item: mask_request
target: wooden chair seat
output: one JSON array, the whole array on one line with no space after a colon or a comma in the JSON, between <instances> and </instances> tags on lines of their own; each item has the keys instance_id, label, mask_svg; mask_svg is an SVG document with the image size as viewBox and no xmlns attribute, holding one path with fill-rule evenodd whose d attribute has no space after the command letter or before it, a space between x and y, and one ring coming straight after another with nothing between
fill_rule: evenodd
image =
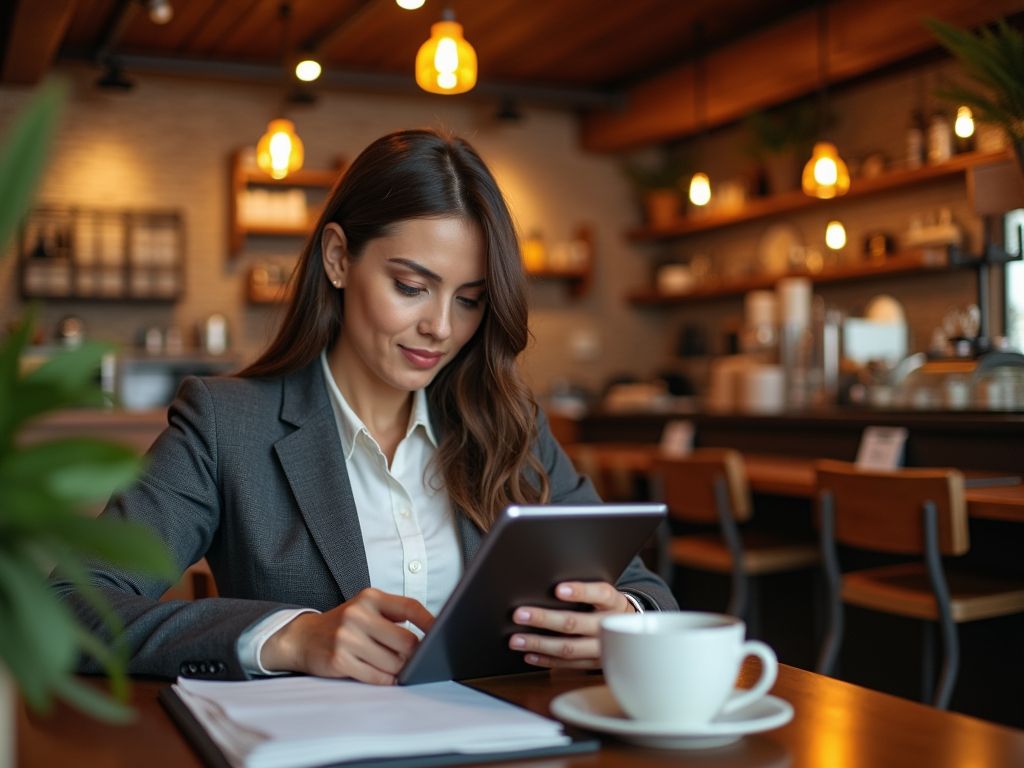
<instances>
[{"instance_id":1,"label":"wooden chair seat","mask_svg":"<svg viewBox=\"0 0 1024 768\"><path fill-rule=\"evenodd\" d=\"M936 599L924 563L913 562L848 573L842 577L841 598L846 603L884 612L938 622L940 616ZM953 622L961 623L1024 611L1024 583L1010 580L946 569L945 575L950 594L950 605Z\"/></svg>"},{"instance_id":2,"label":"wooden chair seat","mask_svg":"<svg viewBox=\"0 0 1024 768\"><path fill-rule=\"evenodd\" d=\"M750 575L760 575L816 566L820 559L818 543L811 542L801 542L759 531L746 531L742 533L743 556L742 560L743 570ZM673 537L670 546L670 554L674 563L682 566L723 573L731 573L733 568L732 558L727 544L719 533L709 533Z\"/></svg>"}]
</instances>

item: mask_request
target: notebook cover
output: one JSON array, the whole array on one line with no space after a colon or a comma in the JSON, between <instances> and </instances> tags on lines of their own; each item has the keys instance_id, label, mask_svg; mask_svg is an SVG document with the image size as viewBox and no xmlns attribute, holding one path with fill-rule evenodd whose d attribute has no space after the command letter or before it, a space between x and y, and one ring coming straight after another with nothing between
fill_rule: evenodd
<instances>
[{"instance_id":1,"label":"notebook cover","mask_svg":"<svg viewBox=\"0 0 1024 768\"><path fill-rule=\"evenodd\" d=\"M579 754L597 751L600 745L597 738L585 735L566 726L564 732L573 739L570 744L532 750L475 754L462 754L456 753L349 761L329 764L320 768L423 768L435 768L510 760L523 760L532 758ZM158 691L158 700L178 726L208 768L232 768L225 756L172 688L169 686Z\"/></svg>"}]
</instances>

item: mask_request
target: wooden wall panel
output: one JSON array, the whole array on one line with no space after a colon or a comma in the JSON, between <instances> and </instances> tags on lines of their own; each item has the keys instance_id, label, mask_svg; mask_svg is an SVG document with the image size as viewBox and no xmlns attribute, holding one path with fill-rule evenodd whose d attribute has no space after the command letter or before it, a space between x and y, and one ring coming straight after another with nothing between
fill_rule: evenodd
<instances>
[{"instance_id":1,"label":"wooden wall panel","mask_svg":"<svg viewBox=\"0 0 1024 768\"><path fill-rule=\"evenodd\" d=\"M707 59L708 87L708 126L726 124L754 110L783 102L815 90L819 81L817 10L810 10L715 51ZM859 76L901 59L936 47L935 39L921 21L930 14L962 26L974 27L1024 10L1024 0L990 0L968 3L958 0L838 0L830 5L828 73L833 83ZM582 144L590 150L617 151L686 137L696 132L693 103L694 65L684 64L634 86L629 92L629 106L622 111L595 110L584 117L581 127Z\"/></svg>"}]
</instances>

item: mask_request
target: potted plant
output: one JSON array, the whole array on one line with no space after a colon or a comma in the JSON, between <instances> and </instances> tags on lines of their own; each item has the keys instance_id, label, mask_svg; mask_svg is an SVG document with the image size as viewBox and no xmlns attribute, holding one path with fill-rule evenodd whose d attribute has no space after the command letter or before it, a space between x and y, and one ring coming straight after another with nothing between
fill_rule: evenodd
<instances>
[{"instance_id":1,"label":"potted plant","mask_svg":"<svg viewBox=\"0 0 1024 768\"><path fill-rule=\"evenodd\" d=\"M623 163L622 167L643 207L647 224L653 228L667 228L675 222L679 215L682 207L683 195L682 189L689 176L690 164L683 156L675 152L671 152L664 155L661 161L653 165L630 161Z\"/></svg>"},{"instance_id":2,"label":"potted plant","mask_svg":"<svg viewBox=\"0 0 1024 768\"><path fill-rule=\"evenodd\" d=\"M34 327L32 308L0 345L0 689L0 747L0 766L13 766L14 688L34 710L47 712L56 696L96 716L115 721L128 719L132 712L123 704L128 690L124 647L118 640L121 626L111 606L90 582L84 560L95 558L171 578L175 572L170 556L155 535L142 527L83 514L82 506L104 500L136 477L141 461L131 448L99 440L75 438L24 445L18 435L26 424L59 408L103 405L103 397L96 380L101 356L111 349L110 345L88 342L73 350L61 351L33 371L22 370L21 359ZM28 209L45 162L63 98L63 87L49 84L14 123L0 152L0 255ZM73 582L105 622L111 642L104 641L84 628L46 583L47 574L55 565ZM74 670L80 653L91 655L103 664L110 678L113 698L74 677Z\"/></svg>"},{"instance_id":3,"label":"potted plant","mask_svg":"<svg viewBox=\"0 0 1024 768\"><path fill-rule=\"evenodd\" d=\"M947 100L970 107L975 120L999 126L1005 131L1014 150L1019 170L1024 174L1024 36L1002 19L993 27L984 27L976 34L967 30L963 30L934 18L927 18L925 23L943 46L953 54L975 87L948 85L938 94Z\"/></svg>"},{"instance_id":4,"label":"potted plant","mask_svg":"<svg viewBox=\"0 0 1024 768\"><path fill-rule=\"evenodd\" d=\"M769 194L779 194L800 188L800 176L803 166L810 154L820 128L817 110L812 100L800 100L770 112L758 111L746 117L745 124L750 135L746 150L763 168Z\"/></svg>"}]
</instances>

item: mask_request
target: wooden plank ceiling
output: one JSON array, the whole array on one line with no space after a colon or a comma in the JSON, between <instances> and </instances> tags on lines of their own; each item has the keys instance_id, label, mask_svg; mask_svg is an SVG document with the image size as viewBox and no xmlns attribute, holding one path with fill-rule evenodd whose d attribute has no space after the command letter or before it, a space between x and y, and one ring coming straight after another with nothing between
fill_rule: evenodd
<instances>
[{"instance_id":1,"label":"wooden plank ceiling","mask_svg":"<svg viewBox=\"0 0 1024 768\"><path fill-rule=\"evenodd\" d=\"M451 5L478 55L481 81L578 88L615 88L625 86L692 56L696 24L704 47L717 47L814 5L812 0L535 0L454 0ZM404 11L392 0L292 0L289 39L293 48L324 46L318 52L326 68L411 75L415 54L445 5L439 0L428 0L421 10ZM154 25L143 11L135 14L116 50L125 53L272 64L282 60L282 33L278 12L282 0L172 0L174 18L164 26ZM78 54L96 49L119 0L79 0L61 49Z\"/></svg>"}]
</instances>

